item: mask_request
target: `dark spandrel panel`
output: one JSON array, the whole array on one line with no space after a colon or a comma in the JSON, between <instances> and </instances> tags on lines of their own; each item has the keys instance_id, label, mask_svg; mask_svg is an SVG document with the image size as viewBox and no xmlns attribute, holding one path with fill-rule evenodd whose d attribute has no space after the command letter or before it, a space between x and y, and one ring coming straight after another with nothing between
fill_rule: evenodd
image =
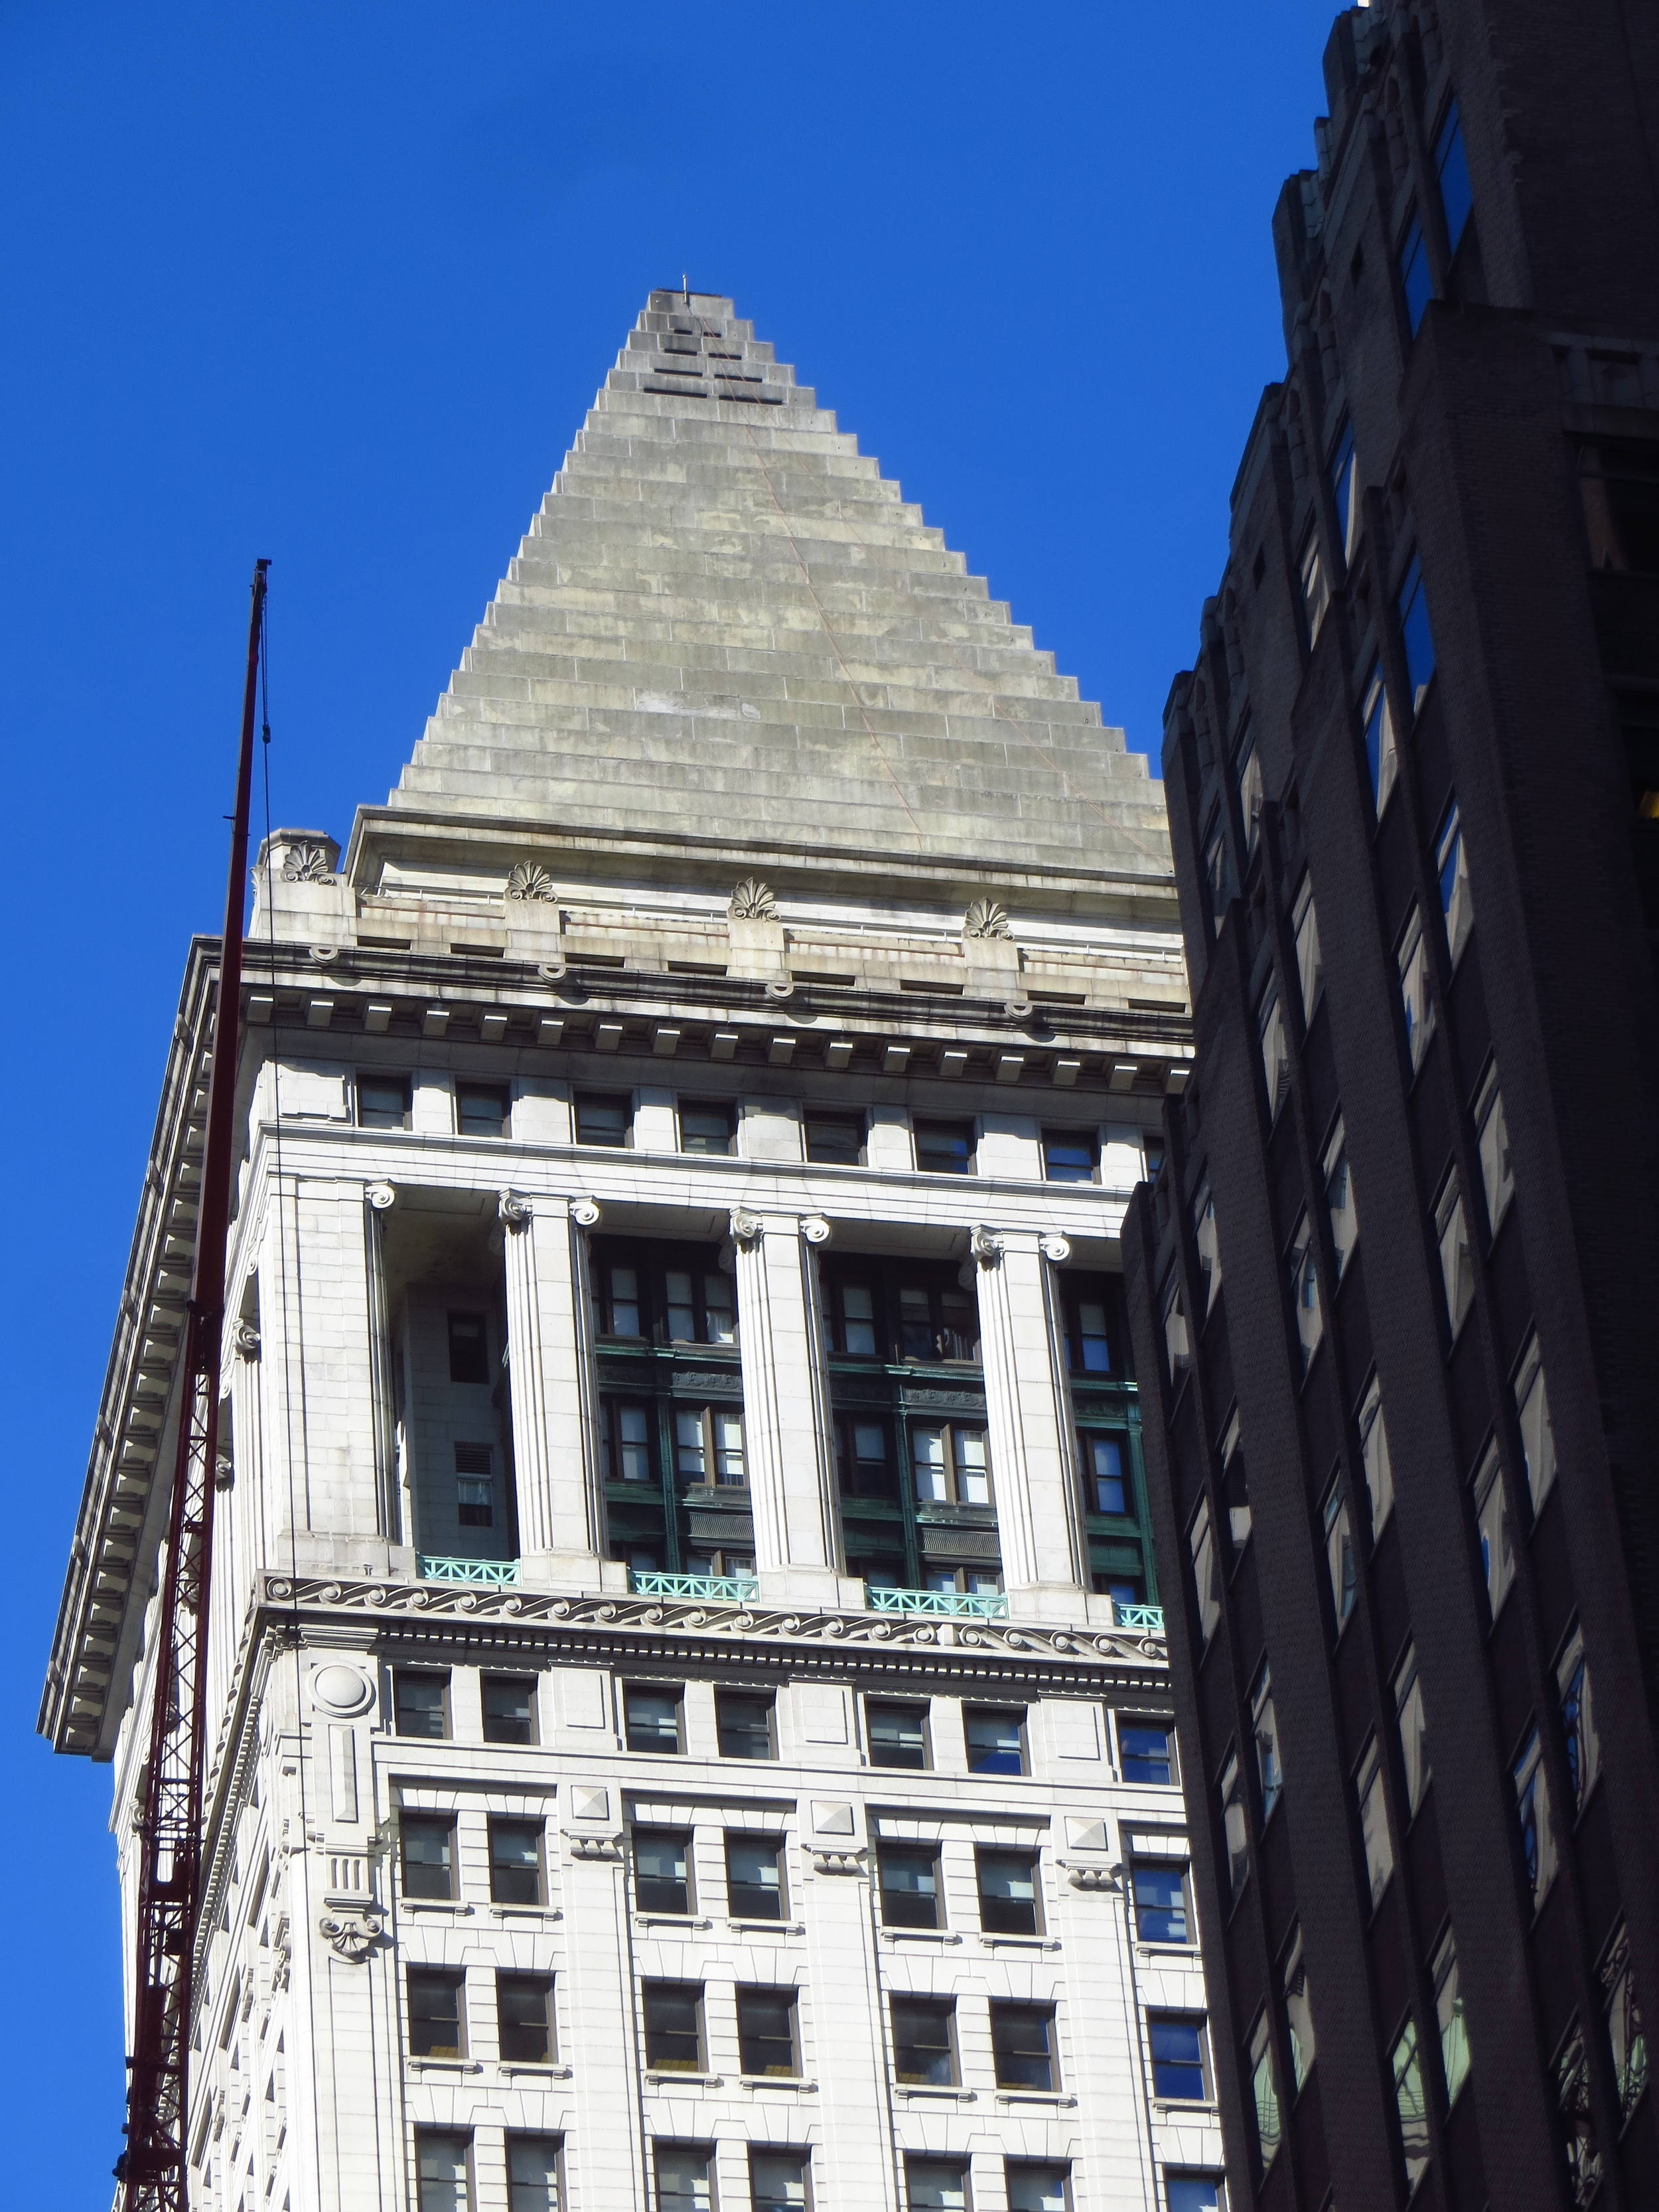
<instances>
[{"instance_id":1,"label":"dark spandrel panel","mask_svg":"<svg viewBox=\"0 0 1659 2212\"><path fill-rule=\"evenodd\" d=\"M1419 1927L1437 1929L1442 1926L1447 1910L1445 1876L1441 1856L1436 1790L1432 1785L1427 1790L1411 1823L1405 1847L1405 1861Z\"/></svg>"}]
</instances>

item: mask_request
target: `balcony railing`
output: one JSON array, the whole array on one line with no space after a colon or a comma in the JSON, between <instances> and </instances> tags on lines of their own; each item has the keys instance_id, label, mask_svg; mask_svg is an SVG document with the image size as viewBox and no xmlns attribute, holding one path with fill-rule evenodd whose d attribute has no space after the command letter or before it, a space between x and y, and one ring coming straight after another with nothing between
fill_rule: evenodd
<instances>
[{"instance_id":1,"label":"balcony railing","mask_svg":"<svg viewBox=\"0 0 1659 2212\"><path fill-rule=\"evenodd\" d=\"M657 1571L629 1570L630 1589L637 1595L738 1603L750 1602L758 1593L758 1579L752 1576L720 1576L673 1573Z\"/></svg>"},{"instance_id":2,"label":"balcony railing","mask_svg":"<svg viewBox=\"0 0 1659 2212\"><path fill-rule=\"evenodd\" d=\"M1164 1614L1162 1607L1142 1604L1130 1604L1114 1600L1112 1607L1114 1625L1121 1629L1161 1636L1164 1633Z\"/></svg>"},{"instance_id":3,"label":"balcony railing","mask_svg":"<svg viewBox=\"0 0 1659 2212\"><path fill-rule=\"evenodd\" d=\"M515 1586L520 1579L518 1561L417 1555L417 1571L421 1580L501 1587Z\"/></svg>"},{"instance_id":4,"label":"balcony railing","mask_svg":"<svg viewBox=\"0 0 1659 2212\"><path fill-rule=\"evenodd\" d=\"M1007 1613L1007 1601L1005 1593L972 1593L866 1587L866 1604L874 1612L938 1617L1004 1618Z\"/></svg>"}]
</instances>

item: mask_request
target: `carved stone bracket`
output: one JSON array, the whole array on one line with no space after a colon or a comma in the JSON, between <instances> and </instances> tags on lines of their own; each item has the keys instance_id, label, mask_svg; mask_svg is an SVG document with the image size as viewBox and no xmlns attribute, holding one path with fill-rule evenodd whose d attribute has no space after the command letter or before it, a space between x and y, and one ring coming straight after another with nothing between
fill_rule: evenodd
<instances>
[{"instance_id":1,"label":"carved stone bracket","mask_svg":"<svg viewBox=\"0 0 1659 2212\"><path fill-rule=\"evenodd\" d=\"M1072 1887L1085 1892L1116 1891L1121 1886L1117 1870L1110 1867L1062 1863Z\"/></svg>"},{"instance_id":2,"label":"carved stone bracket","mask_svg":"<svg viewBox=\"0 0 1659 2212\"><path fill-rule=\"evenodd\" d=\"M963 933L965 937L984 939L1006 939L1011 934L1007 910L1000 902L990 898L980 898L970 902L965 913Z\"/></svg>"},{"instance_id":3,"label":"carved stone bracket","mask_svg":"<svg viewBox=\"0 0 1659 2212\"><path fill-rule=\"evenodd\" d=\"M1000 1235L984 1224L977 1224L970 1228L969 1243L970 1256L983 1267L991 1267L1000 1263L1004 1250L1004 1240Z\"/></svg>"},{"instance_id":4,"label":"carved stone bracket","mask_svg":"<svg viewBox=\"0 0 1659 2212\"><path fill-rule=\"evenodd\" d=\"M388 1182L375 1182L366 1186L365 1194L368 1206L377 1212L386 1212L395 1204L397 1194L395 1187Z\"/></svg>"},{"instance_id":5,"label":"carved stone bracket","mask_svg":"<svg viewBox=\"0 0 1659 2212\"><path fill-rule=\"evenodd\" d=\"M506 896L508 900L552 902L556 896L552 879L545 868L534 862L521 861L514 864L508 872L506 886Z\"/></svg>"},{"instance_id":6,"label":"carved stone bracket","mask_svg":"<svg viewBox=\"0 0 1659 2212\"><path fill-rule=\"evenodd\" d=\"M376 1907L365 1904L325 1911L318 1921L319 1931L338 1955L354 1963L362 1961L384 1934L384 1919Z\"/></svg>"},{"instance_id":7,"label":"carved stone bracket","mask_svg":"<svg viewBox=\"0 0 1659 2212\"><path fill-rule=\"evenodd\" d=\"M1056 1267L1064 1266L1072 1257L1072 1245L1067 1238L1057 1232L1042 1236L1039 1239L1039 1249L1044 1258Z\"/></svg>"},{"instance_id":8,"label":"carved stone bracket","mask_svg":"<svg viewBox=\"0 0 1659 2212\"><path fill-rule=\"evenodd\" d=\"M754 1244L763 1232L763 1222L760 1217L740 1208L732 1208L730 1214L730 1234L733 1243L746 1248Z\"/></svg>"},{"instance_id":9,"label":"carved stone bracket","mask_svg":"<svg viewBox=\"0 0 1659 2212\"><path fill-rule=\"evenodd\" d=\"M498 1193L498 1218L510 1232L520 1233L529 1226L535 1216L532 1200L504 1188Z\"/></svg>"},{"instance_id":10,"label":"carved stone bracket","mask_svg":"<svg viewBox=\"0 0 1659 2212\"><path fill-rule=\"evenodd\" d=\"M788 979L774 979L767 981L764 986L764 995L769 1000L775 1001L787 1001L793 997L795 991L794 982Z\"/></svg>"},{"instance_id":11,"label":"carved stone bracket","mask_svg":"<svg viewBox=\"0 0 1659 2212\"><path fill-rule=\"evenodd\" d=\"M535 972L538 978L547 982L557 982L562 981L567 974L567 963L561 957L551 961L537 963Z\"/></svg>"},{"instance_id":12,"label":"carved stone bracket","mask_svg":"<svg viewBox=\"0 0 1659 2212\"><path fill-rule=\"evenodd\" d=\"M743 879L734 887L729 903L729 912L732 918L742 920L771 920L775 918L777 911L774 892L769 885L757 878L750 877Z\"/></svg>"},{"instance_id":13,"label":"carved stone bracket","mask_svg":"<svg viewBox=\"0 0 1659 2212\"><path fill-rule=\"evenodd\" d=\"M253 1361L259 1357L261 1346L260 1333L255 1326L245 1321L239 1321L234 1328L232 1339L233 1347L237 1355L246 1361Z\"/></svg>"},{"instance_id":14,"label":"carved stone bracket","mask_svg":"<svg viewBox=\"0 0 1659 2212\"><path fill-rule=\"evenodd\" d=\"M579 1226L587 1229L596 1228L603 1219L602 1209L597 1201L589 1196L573 1201L570 1207L570 1218Z\"/></svg>"},{"instance_id":15,"label":"carved stone bracket","mask_svg":"<svg viewBox=\"0 0 1659 2212\"><path fill-rule=\"evenodd\" d=\"M811 1854L815 1871L822 1875L861 1877L866 1873L863 1847L843 1849L815 1847Z\"/></svg>"},{"instance_id":16,"label":"carved stone bracket","mask_svg":"<svg viewBox=\"0 0 1659 2212\"><path fill-rule=\"evenodd\" d=\"M605 1833L580 1833L566 1829L561 1831L573 1856L579 1860L620 1862L623 1856L623 1839L620 1832Z\"/></svg>"},{"instance_id":17,"label":"carved stone bracket","mask_svg":"<svg viewBox=\"0 0 1659 2212\"><path fill-rule=\"evenodd\" d=\"M827 1246L831 1241L833 1233L831 1222L819 1214L801 1218L799 1224L800 1235L809 1245L818 1247Z\"/></svg>"}]
</instances>

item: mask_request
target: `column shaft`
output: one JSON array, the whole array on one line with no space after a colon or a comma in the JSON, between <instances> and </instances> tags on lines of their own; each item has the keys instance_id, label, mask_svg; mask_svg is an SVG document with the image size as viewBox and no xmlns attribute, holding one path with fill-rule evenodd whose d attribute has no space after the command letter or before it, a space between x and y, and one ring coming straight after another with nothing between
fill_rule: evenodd
<instances>
[{"instance_id":1,"label":"column shaft","mask_svg":"<svg viewBox=\"0 0 1659 2212\"><path fill-rule=\"evenodd\" d=\"M1085 1612L1081 1527L1076 1503L1076 1471L1067 1424L1061 1334L1053 1272L1036 1236L1012 1234L985 1239L975 1268L991 1460L1004 1577L1013 1612L1060 1609L1076 1616Z\"/></svg>"}]
</instances>

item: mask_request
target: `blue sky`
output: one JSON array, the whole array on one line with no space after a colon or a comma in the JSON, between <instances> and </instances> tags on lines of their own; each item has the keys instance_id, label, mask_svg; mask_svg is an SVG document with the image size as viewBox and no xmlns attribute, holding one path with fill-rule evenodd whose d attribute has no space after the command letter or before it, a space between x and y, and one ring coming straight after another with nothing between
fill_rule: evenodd
<instances>
[{"instance_id":1,"label":"blue sky","mask_svg":"<svg viewBox=\"0 0 1659 2212\"><path fill-rule=\"evenodd\" d=\"M648 289L678 278L728 294L1084 689L1155 757L1162 704L1224 558L1228 492L1261 386L1283 363L1268 222L1282 178L1310 161L1330 4L910 4L714 10L641 1L611 17L562 4L120 8L105 0L0 0L1 627L4 641L11 1079L3 1087L14 1259L6 1273L16 1558L0 1632L5 1746L17 1792L0 1844L15 1926L0 2071L17 2097L7 2190L17 2203L106 2205L125 2093L106 1770L53 1759L31 1733L189 935L219 925L249 570L270 556L276 817L345 835L356 804L384 799Z\"/></svg>"}]
</instances>

